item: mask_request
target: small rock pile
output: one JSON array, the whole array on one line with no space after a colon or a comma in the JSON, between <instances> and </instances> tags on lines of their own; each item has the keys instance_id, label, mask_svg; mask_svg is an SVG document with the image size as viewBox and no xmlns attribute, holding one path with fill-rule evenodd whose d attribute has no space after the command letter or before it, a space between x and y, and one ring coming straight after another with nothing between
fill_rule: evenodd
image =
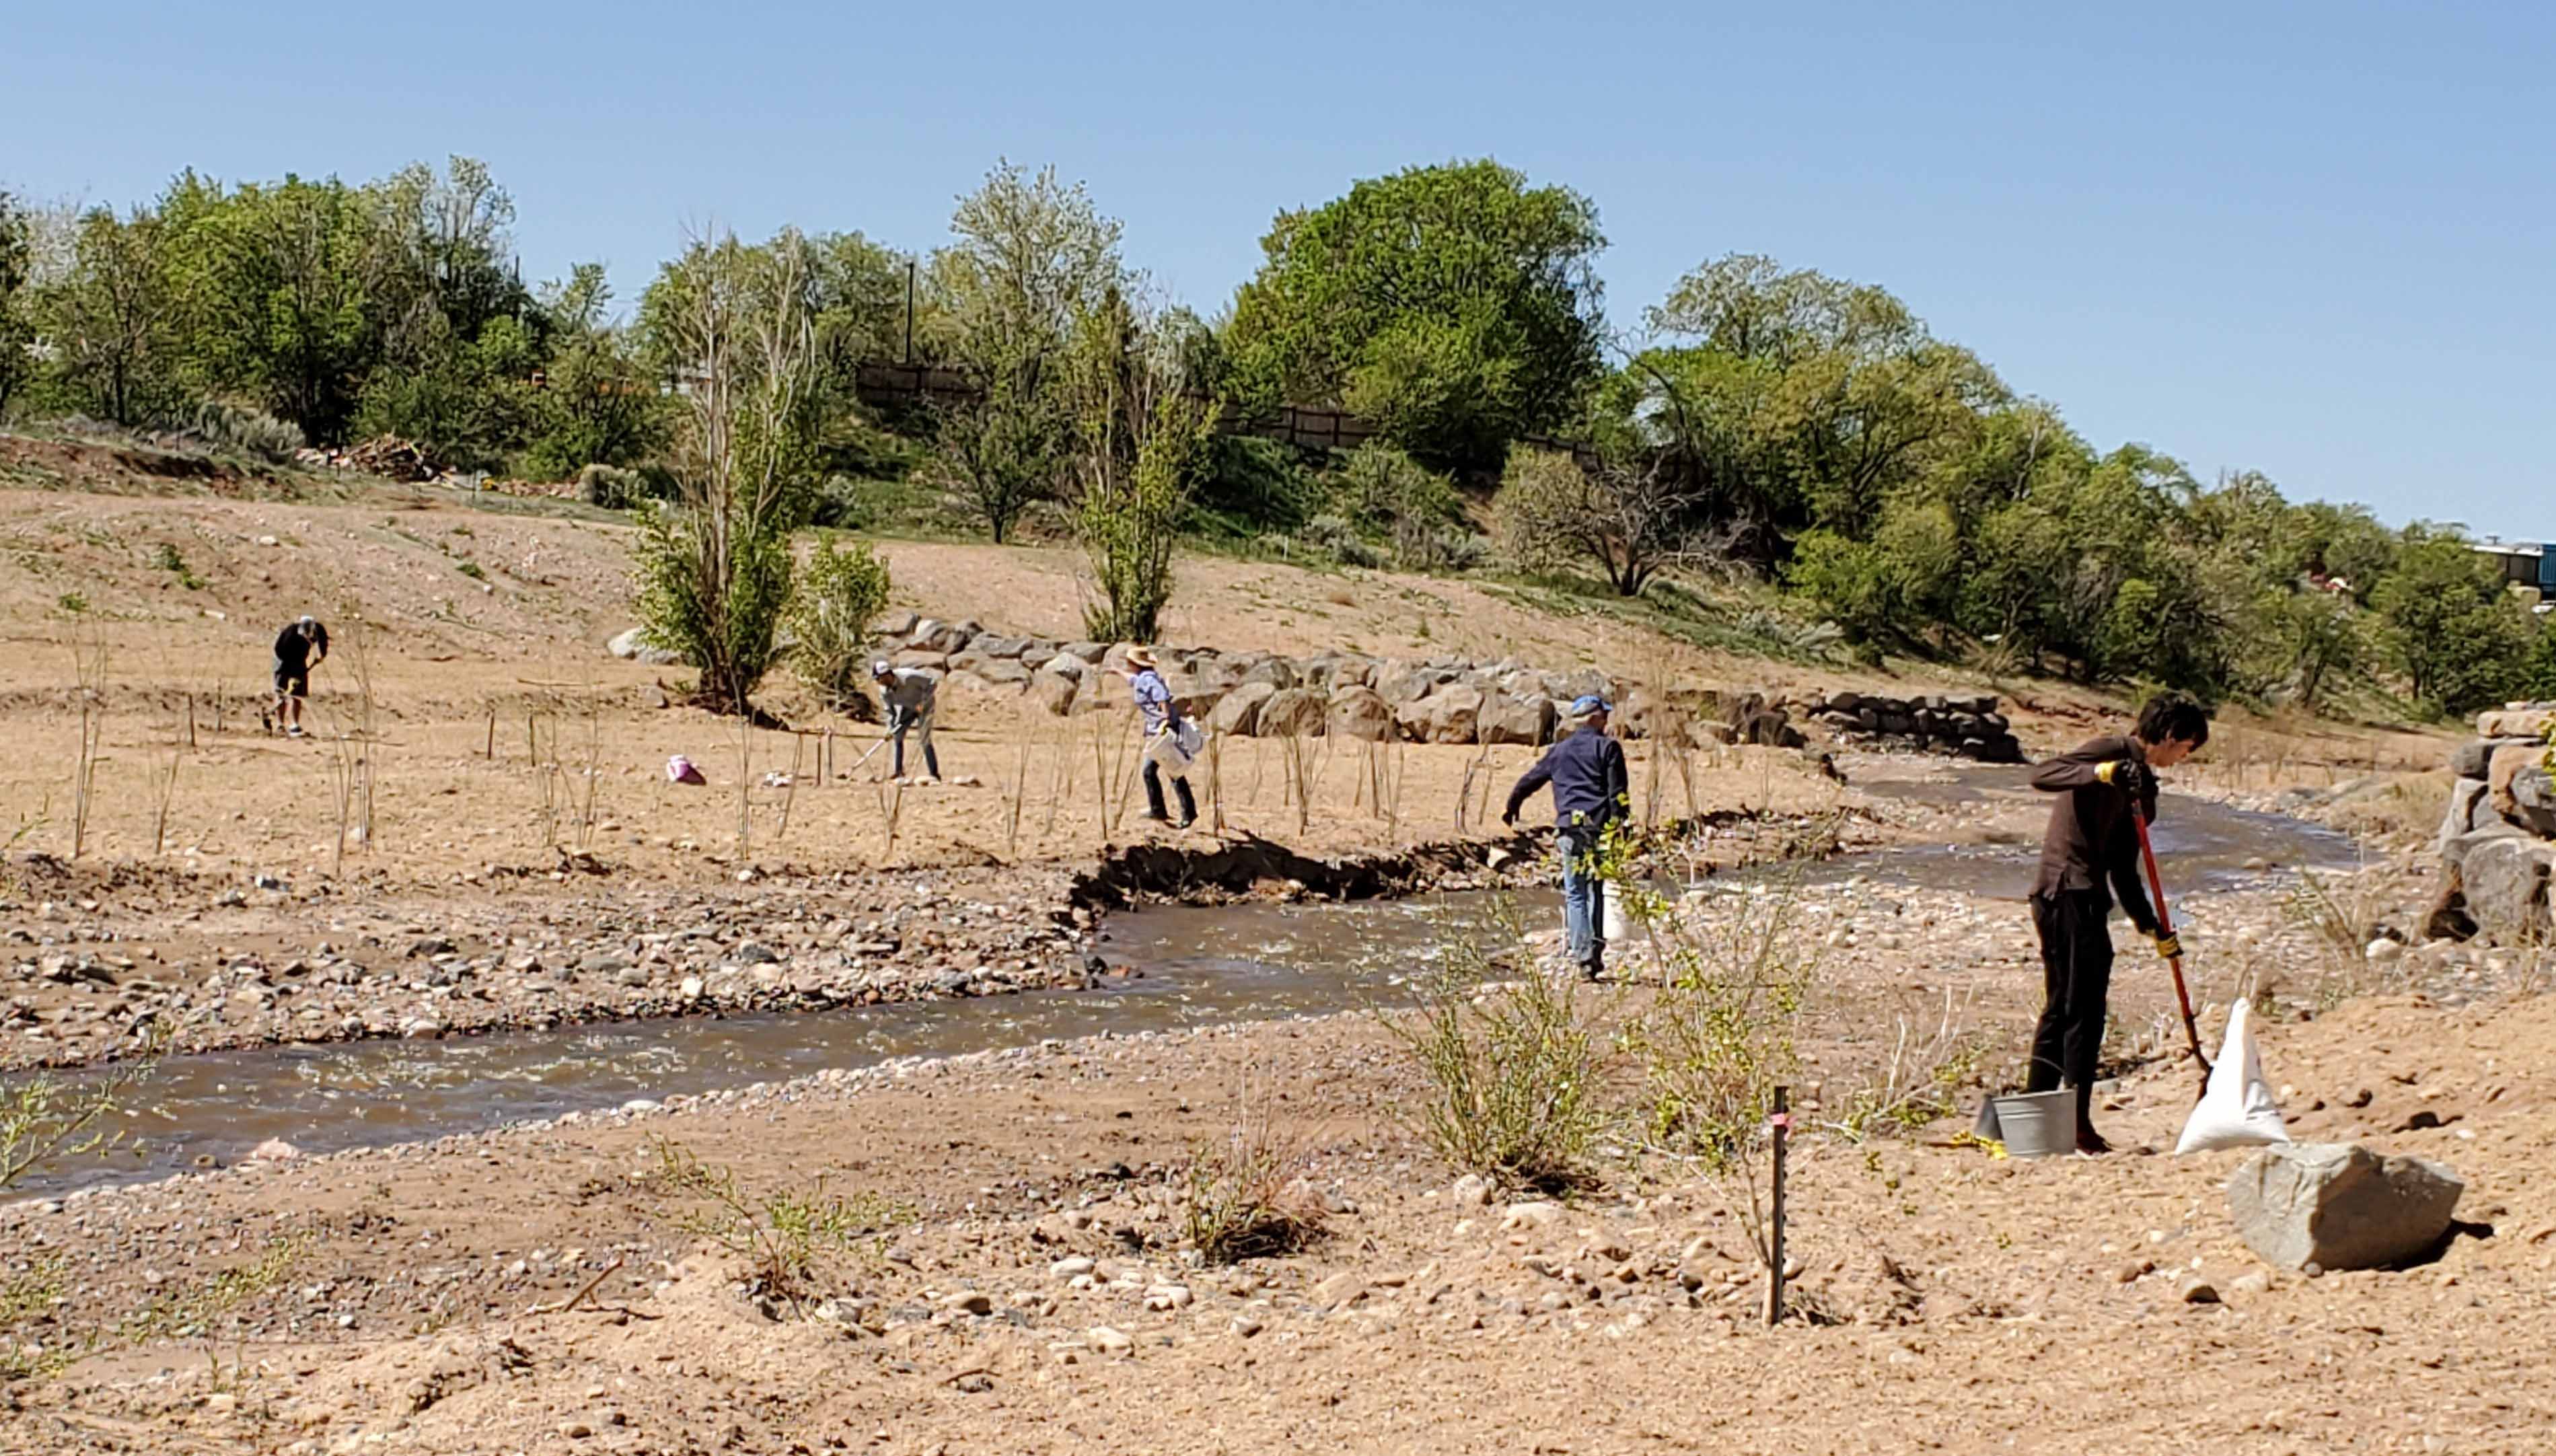
<instances>
[{"instance_id":1,"label":"small rock pile","mask_svg":"<svg viewBox=\"0 0 2556 1456\"><path fill-rule=\"evenodd\" d=\"M2438 839L2442 875L2439 894L2427 918L2427 935L2463 939L2478 935L2501 944L2531 943L2551 930L2550 883L2556 871L2556 703L2526 703L2479 715L2478 737L2453 751L2449 762L2456 779Z\"/></svg>"},{"instance_id":2,"label":"small rock pile","mask_svg":"<svg viewBox=\"0 0 2556 1456\"><path fill-rule=\"evenodd\" d=\"M1843 691L1799 704L1805 716L1826 726L1841 738L1886 749L1946 752L1987 763L2019 763L2026 760L1994 694L1958 697L1936 695L1899 699Z\"/></svg>"}]
</instances>

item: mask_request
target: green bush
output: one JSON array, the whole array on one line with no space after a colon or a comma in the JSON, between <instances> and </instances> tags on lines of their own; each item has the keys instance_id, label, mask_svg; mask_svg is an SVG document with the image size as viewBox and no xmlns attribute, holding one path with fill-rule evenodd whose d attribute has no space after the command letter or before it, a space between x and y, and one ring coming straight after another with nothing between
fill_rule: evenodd
<instances>
[{"instance_id":1,"label":"green bush","mask_svg":"<svg viewBox=\"0 0 2556 1456\"><path fill-rule=\"evenodd\" d=\"M1335 564L1345 567L1376 568L1382 564L1381 553L1361 537L1345 518L1327 513L1308 521L1299 535L1301 542L1313 552Z\"/></svg>"},{"instance_id":2,"label":"green bush","mask_svg":"<svg viewBox=\"0 0 2556 1456\"><path fill-rule=\"evenodd\" d=\"M292 463L306 443L300 428L259 411L209 399L198 406L192 423L192 431L215 447L278 465Z\"/></svg>"},{"instance_id":3,"label":"green bush","mask_svg":"<svg viewBox=\"0 0 2556 1456\"><path fill-rule=\"evenodd\" d=\"M1447 970L1422 985L1415 1009L1383 1018L1428 1081L1427 1097L1411 1115L1415 1125L1448 1163L1511 1186L1558 1192L1589 1180L1591 1158L1607 1117L1600 1095L1601 1043L1573 981L1551 979L1532 970L1512 983L1493 983L1488 962L1476 948L1458 942Z\"/></svg>"},{"instance_id":4,"label":"green bush","mask_svg":"<svg viewBox=\"0 0 2556 1456\"><path fill-rule=\"evenodd\" d=\"M1193 495L1190 529L1246 539L1258 534L1294 532L1320 509L1324 493L1323 482L1302 463L1297 450L1280 442L1249 436L1219 436L1210 443Z\"/></svg>"},{"instance_id":5,"label":"green bush","mask_svg":"<svg viewBox=\"0 0 2556 1456\"><path fill-rule=\"evenodd\" d=\"M1363 531L1390 537L1406 529L1422 530L1457 524L1463 520L1462 501L1450 479L1419 464L1401 451L1378 441L1358 447L1330 480L1331 510Z\"/></svg>"},{"instance_id":6,"label":"green bush","mask_svg":"<svg viewBox=\"0 0 2556 1456\"><path fill-rule=\"evenodd\" d=\"M645 482L639 471L590 463L577 471L576 480L579 498L592 505L606 509L625 510L636 508L648 497Z\"/></svg>"},{"instance_id":7,"label":"green bush","mask_svg":"<svg viewBox=\"0 0 2556 1456\"><path fill-rule=\"evenodd\" d=\"M639 614L650 644L673 650L703 674L702 692L715 703L739 713L779 655L776 632L791 597L794 565L787 533L777 529L731 531L720 552L709 512L654 505L643 514L641 535L635 549Z\"/></svg>"},{"instance_id":8,"label":"green bush","mask_svg":"<svg viewBox=\"0 0 2556 1456\"><path fill-rule=\"evenodd\" d=\"M844 545L830 537L822 542L801 569L788 617L796 667L801 677L836 708L845 708L860 698L873 622L886 603L892 584L889 568L863 541Z\"/></svg>"}]
</instances>

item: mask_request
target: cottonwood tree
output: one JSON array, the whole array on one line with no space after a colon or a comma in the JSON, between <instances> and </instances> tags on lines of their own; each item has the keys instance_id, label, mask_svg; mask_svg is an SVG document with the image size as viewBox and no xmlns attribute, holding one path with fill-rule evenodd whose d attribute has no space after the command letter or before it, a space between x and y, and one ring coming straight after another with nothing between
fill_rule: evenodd
<instances>
[{"instance_id":1,"label":"cottonwood tree","mask_svg":"<svg viewBox=\"0 0 2556 1456\"><path fill-rule=\"evenodd\" d=\"M53 371L66 403L83 412L123 425L151 424L174 412L179 402L180 338L175 324L176 307L160 217L153 210L138 208L123 218L103 206L84 213L77 222L63 277L44 292L39 308L53 346Z\"/></svg>"},{"instance_id":2,"label":"cottonwood tree","mask_svg":"<svg viewBox=\"0 0 2556 1456\"><path fill-rule=\"evenodd\" d=\"M1617 596L1634 596L1664 567L1699 554L1702 541L1691 519L1698 492L1692 481L1681 477L1672 458L1655 454L1640 460L1580 460L1562 451L1522 446L1513 450L1493 503L1496 532L1505 555L1527 570L1552 570L1580 560L1596 564Z\"/></svg>"},{"instance_id":3,"label":"cottonwood tree","mask_svg":"<svg viewBox=\"0 0 2556 1456\"><path fill-rule=\"evenodd\" d=\"M647 513L638 567L643 617L652 640L680 652L700 671L702 700L718 711L748 715L753 693L778 656L777 627L790 602L794 567L789 534L806 516L812 487L818 372L809 251L798 236L787 233L767 247L746 247L730 235L695 245L651 286L648 308L666 349L683 362L686 410L677 445L678 500Z\"/></svg>"},{"instance_id":4,"label":"cottonwood tree","mask_svg":"<svg viewBox=\"0 0 2556 1456\"><path fill-rule=\"evenodd\" d=\"M1152 641L1173 587L1172 557L1195 471L1213 434L1216 408L1185 390L1186 366L1160 331L1148 330L1122 295L1112 290L1078 329L1068 386L1077 426L1077 527L1100 598L1085 608L1085 631L1097 640Z\"/></svg>"},{"instance_id":5,"label":"cottonwood tree","mask_svg":"<svg viewBox=\"0 0 2556 1456\"><path fill-rule=\"evenodd\" d=\"M1531 187L1521 174L1487 160L1419 167L1354 184L1347 195L1314 209L1281 212L1262 241L1265 263L1237 293L1227 333L1230 397L1248 410L1291 404L1342 406L1376 424L1390 441L1433 466L1487 472L1499 464L1510 442L1568 424L1598 375L1601 290L1593 262L1605 243L1590 199L1562 186Z\"/></svg>"}]
</instances>

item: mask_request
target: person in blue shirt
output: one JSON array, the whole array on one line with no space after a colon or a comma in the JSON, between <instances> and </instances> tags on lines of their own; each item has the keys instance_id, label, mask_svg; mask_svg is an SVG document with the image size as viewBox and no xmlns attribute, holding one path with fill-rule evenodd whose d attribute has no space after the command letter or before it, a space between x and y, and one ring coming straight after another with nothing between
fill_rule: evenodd
<instances>
[{"instance_id":1,"label":"person in blue shirt","mask_svg":"<svg viewBox=\"0 0 2556 1456\"><path fill-rule=\"evenodd\" d=\"M1185 726L1173 694L1159 670L1157 659L1148 649L1136 645L1124 653L1124 669L1139 714L1145 742L1142 776L1148 800L1148 820L1169 823L1160 769L1164 738L1179 743ZM1176 767L1173 781L1182 815L1173 827L1187 830L1196 820L1196 804L1185 770ZM1177 761L1186 763L1186 754L1175 754Z\"/></svg>"},{"instance_id":2,"label":"person in blue shirt","mask_svg":"<svg viewBox=\"0 0 2556 1456\"><path fill-rule=\"evenodd\" d=\"M1629 814L1628 772L1621 744L1606 732L1611 706L1595 694L1576 699L1569 711L1578 728L1555 744L1515 783L1501 818L1512 827L1526 798L1550 784L1556 811L1558 848L1562 857L1567 958L1592 981L1603 976L1604 932L1598 910L1599 891L1595 860L1606 828Z\"/></svg>"}]
</instances>

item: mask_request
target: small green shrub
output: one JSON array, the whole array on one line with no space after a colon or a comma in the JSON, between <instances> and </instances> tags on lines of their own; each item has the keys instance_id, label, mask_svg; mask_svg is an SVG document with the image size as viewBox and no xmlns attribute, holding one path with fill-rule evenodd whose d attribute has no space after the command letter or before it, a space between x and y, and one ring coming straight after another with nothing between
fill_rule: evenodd
<instances>
[{"instance_id":1,"label":"small green shrub","mask_svg":"<svg viewBox=\"0 0 2556 1456\"><path fill-rule=\"evenodd\" d=\"M1362 538L1348 520L1337 515L1324 515L1309 521L1301 533L1301 540L1307 548L1338 565L1346 567L1375 568L1382 564L1381 552Z\"/></svg>"},{"instance_id":2,"label":"small green shrub","mask_svg":"<svg viewBox=\"0 0 2556 1456\"><path fill-rule=\"evenodd\" d=\"M636 508L648 497L645 482L639 471L598 463L588 463L578 470L576 477L578 496L588 504L606 509L625 510Z\"/></svg>"},{"instance_id":3,"label":"small green shrub","mask_svg":"<svg viewBox=\"0 0 2556 1456\"><path fill-rule=\"evenodd\" d=\"M1517 981L1494 983L1480 950L1461 942L1452 949L1447 968L1421 985L1416 1008L1384 1016L1385 1024L1407 1049L1429 1083L1429 1096L1411 1116L1418 1129L1447 1162L1510 1186L1547 1191L1564 1190L1590 1181L1592 1153L1607 1118L1600 1098L1601 1046L1575 980L1552 980L1532 970Z\"/></svg>"},{"instance_id":4,"label":"small green shrub","mask_svg":"<svg viewBox=\"0 0 2556 1456\"><path fill-rule=\"evenodd\" d=\"M1396 448L1371 441L1354 451L1331 481L1331 509L1363 531L1392 536L1406 530L1428 531L1462 522L1462 501L1450 479L1420 465Z\"/></svg>"},{"instance_id":5,"label":"small green shrub","mask_svg":"<svg viewBox=\"0 0 2556 1456\"><path fill-rule=\"evenodd\" d=\"M1283 1256L1305 1248L1327 1234L1327 1210L1304 1182L1311 1165L1311 1147L1299 1130L1279 1125L1265 1103L1254 1107L1246 1094L1232 1130L1222 1139L1194 1145L1187 1174L1183 1212L1186 1241L1209 1263L1230 1263L1244 1258Z\"/></svg>"},{"instance_id":6,"label":"small green shrub","mask_svg":"<svg viewBox=\"0 0 2556 1456\"><path fill-rule=\"evenodd\" d=\"M861 699L872 626L887 601L892 583L889 568L864 541L844 545L831 537L823 541L801 569L788 619L788 629L795 640L794 659L799 675L834 708L847 708Z\"/></svg>"},{"instance_id":7,"label":"small green shrub","mask_svg":"<svg viewBox=\"0 0 2556 1456\"><path fill-rule=\"evenodd\" d=\"M466 559L459 563L457 569L460 574L475 581L486 581L486 574L481 565L474 560Z\"/></svg>"},{"instance_id":8,"label":"small green shrub","mask_svg":"<svg viewBox=\"0 0 2556 1456\"><path fill-rule=\"evenodd\" d=\"M659 1162L648 1181L664 1194L693 1198L699 1206L675 1214L675 1224L686 1233L710 1240L726 1253L750 1262L755 1292L790 1307L795 1314L819 1294L827 1260L914 1216L911 1207L868 1191L847 1196L827 1193L822 1176L808 1189L785 1188L757 1196L745 1194L731 1168L704 1164L690 1149L662 1137L654 1144Z\"/></svg>"},{"instance_id":9,"label":"small green shrub","mask_svg":"<svg viewBox=\"0 0 2556 1456\"><path fill-rule=\"evenodd\" d=\"M307 442L300 428L259 411L208 399L198 406L192 423L193 432L217 448L230 450L247 457L277 464L291 464Z\"/></svg>"}]
</instances>

